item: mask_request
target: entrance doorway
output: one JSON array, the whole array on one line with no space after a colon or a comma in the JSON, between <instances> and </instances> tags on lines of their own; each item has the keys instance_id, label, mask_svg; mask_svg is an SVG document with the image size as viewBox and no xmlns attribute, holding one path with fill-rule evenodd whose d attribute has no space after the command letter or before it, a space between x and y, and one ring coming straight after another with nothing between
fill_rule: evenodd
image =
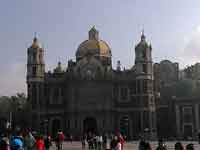
<instances>
[{"instance_id":1,"label":"entrance doorway","mask_svg":"<svg viewBox=\"0 0 200 150\"><path fill-rule=\"evenodd\" d=\"M97 133L97 123L96 119L95 119L92 117L87 117L83 122L83 132L86 133Z\"/></svg>"},{"instance_id":2,"label":"entrance doorway","mask_svg":"<svg viewBox=\"0 0 200 150\"><path fill-rule=\"evenodd\" d=\"M52 133L53 137L56 137L57 133L61 128L60 129L61 125L61 121L58 119L54 119L52 122Z\"/></svg>"},{"instance_id":3,"label":"entrance doorway","mask_svg":"<svg viewBox=\"0 0 200 150\"><path fill-rule=\"evenodd\" d=\"M122 135L127 137L128 139L130 135L130 121L128 116L123 116L120 120L120 131L122 134Z\"/></svg>"},{"instance_id":4,"label":"entrance doorway","mask_svg":"<svg viewBox=\"0 0 200 150\"><path fill-rule=\"evenodd\" d=\"M192 137L192 125L184 125L184 138L188 139L186 138L191 137Z\"/></svg>"}]
</instances>

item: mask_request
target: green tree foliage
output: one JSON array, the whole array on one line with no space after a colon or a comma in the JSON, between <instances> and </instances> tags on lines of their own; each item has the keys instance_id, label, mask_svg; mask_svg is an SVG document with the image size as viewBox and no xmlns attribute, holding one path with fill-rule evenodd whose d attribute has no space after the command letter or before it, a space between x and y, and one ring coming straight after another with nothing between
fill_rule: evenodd
<instances>
[{"instance_id":1,"label":"green tree foliage","mask_svg":"<svg viewBox=\"0 0 200 150\"><path fill-rule=\"evenodd\" d=\"M28 102L25 94L23 93L17 93L16 95L8 97L9 96L4 96L0 97L0 118L2 119L6 119L8 122L11 118L12 127L16 126L20 126L22 127L27 126L29 125L30 111L30 106Z\"/></svg>"}]
</instances>

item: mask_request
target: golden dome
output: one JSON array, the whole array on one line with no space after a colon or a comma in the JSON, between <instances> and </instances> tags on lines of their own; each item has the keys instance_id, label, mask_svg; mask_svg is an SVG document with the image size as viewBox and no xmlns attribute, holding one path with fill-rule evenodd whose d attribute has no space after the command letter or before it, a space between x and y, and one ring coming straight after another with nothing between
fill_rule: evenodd
<instances>
[{"instance_id":1,"label":"golden dome","mask_svg":"<svg viewBox=\"0 0 200 150\"><path fill-rule=\"evenodd\" d=\"M89 32L89 38L90 39L86 40L80 44L78 48L76 53L76 57L79 58L84 57L84 56L89 54L91 55L98 56L111 57L111 50L107 43L105 41L101 40L99 40L98 35L98 31L93 27Z\"/></svg>"}]
</instances>

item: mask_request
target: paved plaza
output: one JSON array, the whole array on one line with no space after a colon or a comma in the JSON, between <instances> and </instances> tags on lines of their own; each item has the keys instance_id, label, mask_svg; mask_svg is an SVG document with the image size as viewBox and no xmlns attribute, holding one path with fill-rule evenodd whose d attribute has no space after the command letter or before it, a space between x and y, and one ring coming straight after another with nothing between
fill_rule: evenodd
<instances>
[{"instance_id":1,"label":"paved plaza","mask_svg":"<svg viewBox=\"0 0 200 150\"><path fill-rule=\"evenodd\" d=\"M79 142L75 142L71 143L69 142L65 142L63 148L63 150L79 150L83 149L81 147L81 143ZM136 141L132 141L134 142L127 142L125 145L125 149L123 150L138 150L138 143L140 142ZM200 150L200 146L197 142L191 141L193 142L183 141L182 143L184 146L184 148L187 144L191 143L195 144L194 145L195 150ZM174 150L174 144L177 142L166 142L167 148L167 150ZM157 146L157 142L151 142L152 150L155 150ZM54 144L53 145L51 148L51 150L56 150L56 148Z\"/></svg>"}]
</instances>

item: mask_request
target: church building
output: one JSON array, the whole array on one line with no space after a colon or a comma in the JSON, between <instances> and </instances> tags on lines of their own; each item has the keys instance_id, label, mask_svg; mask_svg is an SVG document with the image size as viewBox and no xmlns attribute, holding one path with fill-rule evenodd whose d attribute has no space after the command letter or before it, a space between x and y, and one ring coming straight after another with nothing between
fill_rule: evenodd
<instances>
[{"instance_id":1,"label":"church building","mask_svg":"<svg viewBox=\"0 0 200 150\"><path fill-rule=\"evenodd\" d=\"M142 33L140 41L135 47L135 62L130 69L121 69L119 60L116 69L112 66L112 51L108 44L100 38L99 32L94 27L89 30L88 38L80 44L75 52L76 60L69 60L65 70L61 66L60 61L53 72L46 72L45 70L44 49L40 46L38 38L34 37L32 44L27 50L27 81L28 99L31 103L32 123L32 129L44 131L47 130L53 135L60 129L64 131L67 134L71 134L75 136L81 135L90 131L97 133L115 133L119 132L131 139L136 139L146 131L151 138L157 137L155 93L154 90L154 79L152 53L152 49L151 45L147 43L144 33Z\"/></svg>"}]
</instances>

